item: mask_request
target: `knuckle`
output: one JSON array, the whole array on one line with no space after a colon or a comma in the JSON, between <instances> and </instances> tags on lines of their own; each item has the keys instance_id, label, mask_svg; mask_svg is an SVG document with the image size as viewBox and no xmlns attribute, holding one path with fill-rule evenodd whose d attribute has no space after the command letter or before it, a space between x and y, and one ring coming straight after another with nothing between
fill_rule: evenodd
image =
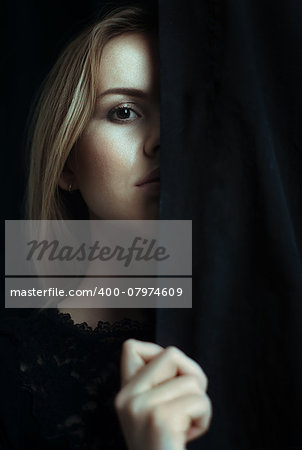
<instances>
[{"instance_id":1,"label":"knuckle","mask_svg":"<svg viewBox=\"0 0 302 450\"><path fill-rule=\"evenodd\" d=\"M209 381L207 375L203 372L205 384L206 386L206 390L208 387Z\"/></svg>"},{"instance_id":2,"label":"knuckle","mask_svg":"<svg viewBox=\"0 0 302 450\"><path fill-rule=\"evenodd\" d=\"M119 391L114 398L114 407L116 411L120 411L122 409L123 405L123 397L121 393Z\"/></svg>"},{"instance_id":3,"label":"knuckle","mask_svg":"<svg viewBox=\"0 0 302 450\"><path fill-rule=\"evenodd\" d=\"M203 386L203 390L206 391L208 387L208 378L201 366L197 363L197 366L199 370L199 376Z\"/></svg>"},{"instance_id":4,"label":"knuckle","mask_svg":"<svg viewBox=\"0 0 302 450\"><path fill-rule=\"evenodd\" d=\"M182 353L180 349L175 346L171 346L173 345L166 347L166 352L169 356L170 357L175 358L180 357L178 356Z\"/></svg>"},{"instance_id":5,"label":"knuckle","mask_svg":"<svg viewBox=\"0 0 302 450\"><path fill-rule=\"evenodd\" d=\"M205 396L204 400L205 402L205 408L204 417L203 428L206 432L209 428L211 423L213 412L212 405L211 401L208 396Z\"/></svg>"},{"instance_id":6,"label":"knuckle","mask_svg":"<svg viewBox=\"0 0 302 450\"><path fill-rule=\"evenodd\" d=\"M131 398L127 404L126 408L127 414L130 418L135 418L140 414L141 404L139 396Z\"/></svg>"},{"instance_id":7,"label":"knuckle","mask_svg":"<svg viewBox=\"0 0 302 450\"><path fill-rule=\"evenodd\" d=\"M205 371L201 370L201 377L205 392L206 390L207 392L208 386L208 378L204 372Z\"/></svg>"},{"instance_id":8,"label":"knuckle","mask_svg":"<svg viewBox=\"0 0 302 450\"><path fill-rule=\"evenodd\" d=\"M131 419L135 419L140 413L141 408L141 404L139 396L134 397L126 399L121 390L115 397L114 400L114 405L115 409L117 412L127 416Z\"/></svg>"},{"instance_id":9,"label":"knuckle","mask_svg":"<svg viewBox=\"0 0 302 450\"><path fill-rule=\"evenodd\" d=\"M135 339L131 338L128 338L130 339L125 340L122 345L122 350L125 351L129 351L129 349L131 349L135 344Z\"/></svg>"},{"instance_id":10,"label":"knuckle","mask_svg":"<svg viewBox=\"0 0 302 450\"><path fill-rule=\"evenodd\" d=\"M163 408L161 405L157 405L150 410L148 416L149 424L153 429L157 429L163 427L166 420L165 417L165 413Z\"/></svg>"},{"instance_id":11,"label":"knuckle","mask_svg":"<svg viewBox=\"0 0 302 450\"><path fill-rule=\"evenodd\" d=\"M203 392L203 385L201 385L200 381L196 375L189 375L188 378L190 384L195 391L196 389L196 387L198 392Z\"/></svg>"}]
</instances>

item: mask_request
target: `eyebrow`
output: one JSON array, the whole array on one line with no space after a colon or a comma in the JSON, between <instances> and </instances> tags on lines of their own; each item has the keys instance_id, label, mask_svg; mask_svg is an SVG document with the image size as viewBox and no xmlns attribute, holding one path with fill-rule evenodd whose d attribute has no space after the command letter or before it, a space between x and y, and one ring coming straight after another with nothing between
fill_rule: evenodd
<instances>
[{"instance_id":1,"label":"eyebrow","mask_svg":"<svg viewBox=\"0 0 302 450\"><path fill-rule=\"evenodd\" d=\"M139 89L131 88L113 88L105 91L99 95L98 94L97 98L101 98L107 95L111 94L128 95L133 97L144 98L148 96L149 95L145 92Z\"/></svg>"}]
</instances>

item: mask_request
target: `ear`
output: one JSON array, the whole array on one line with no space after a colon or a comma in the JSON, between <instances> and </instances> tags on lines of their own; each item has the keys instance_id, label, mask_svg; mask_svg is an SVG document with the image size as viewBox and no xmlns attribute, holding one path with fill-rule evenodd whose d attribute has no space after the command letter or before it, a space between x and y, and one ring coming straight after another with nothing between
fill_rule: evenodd
<instances>
[{"instance_id":1,"label":"ear","mask_svg":"<svg viewBox=\"0 0 302 450\"><path fill-rule=\"evenodd\" d=\"M59 179L58 184L61 189L68 191L72 191L78 189L77 181L76 180L76 176L71 164L71 160L70 155L69 155Z\"/></svg>"}]
</instances>

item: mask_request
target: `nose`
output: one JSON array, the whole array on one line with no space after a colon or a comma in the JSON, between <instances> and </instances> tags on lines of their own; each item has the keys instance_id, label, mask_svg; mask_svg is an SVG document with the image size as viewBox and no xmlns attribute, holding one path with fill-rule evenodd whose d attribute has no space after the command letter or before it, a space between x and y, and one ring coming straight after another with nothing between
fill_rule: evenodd
<instances>
[{"instance_id":1,"label":"nose","mask_svg":"<svg viewBox=\"0 0 302 450\"><path fill-rule=\"evenodd\" d=\"M160 114L158 109L153 113L148 125L146 132L146 137L144 145L144 153L147 157L151 158L156 156L159 152L160 148Z\"/></svg>"}]
</instances>

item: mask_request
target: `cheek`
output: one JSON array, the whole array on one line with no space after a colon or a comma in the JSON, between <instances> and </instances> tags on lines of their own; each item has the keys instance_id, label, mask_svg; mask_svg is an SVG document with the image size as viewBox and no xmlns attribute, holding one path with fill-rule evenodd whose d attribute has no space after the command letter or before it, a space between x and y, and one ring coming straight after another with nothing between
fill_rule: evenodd
<instances>
[{"instance_id":1,"label":"cheek","mask_svg":"<svg viewBox=\"0 0 302 450\"><path fill-rule=\"evenodd\" d=\"M80 190L92 189L97 186L103 189L111 189L113 184L119 185L123 186L123 182L129 178L134 167L137 166L137 159L139 155L139 150L142 145L142 140L138 130L131 129L126 126L106 125L101 128L97 127L92 125L83 136L79 142L77 147L75 164L77 181L79 185Z\"/></svg>"}]
</instances>

